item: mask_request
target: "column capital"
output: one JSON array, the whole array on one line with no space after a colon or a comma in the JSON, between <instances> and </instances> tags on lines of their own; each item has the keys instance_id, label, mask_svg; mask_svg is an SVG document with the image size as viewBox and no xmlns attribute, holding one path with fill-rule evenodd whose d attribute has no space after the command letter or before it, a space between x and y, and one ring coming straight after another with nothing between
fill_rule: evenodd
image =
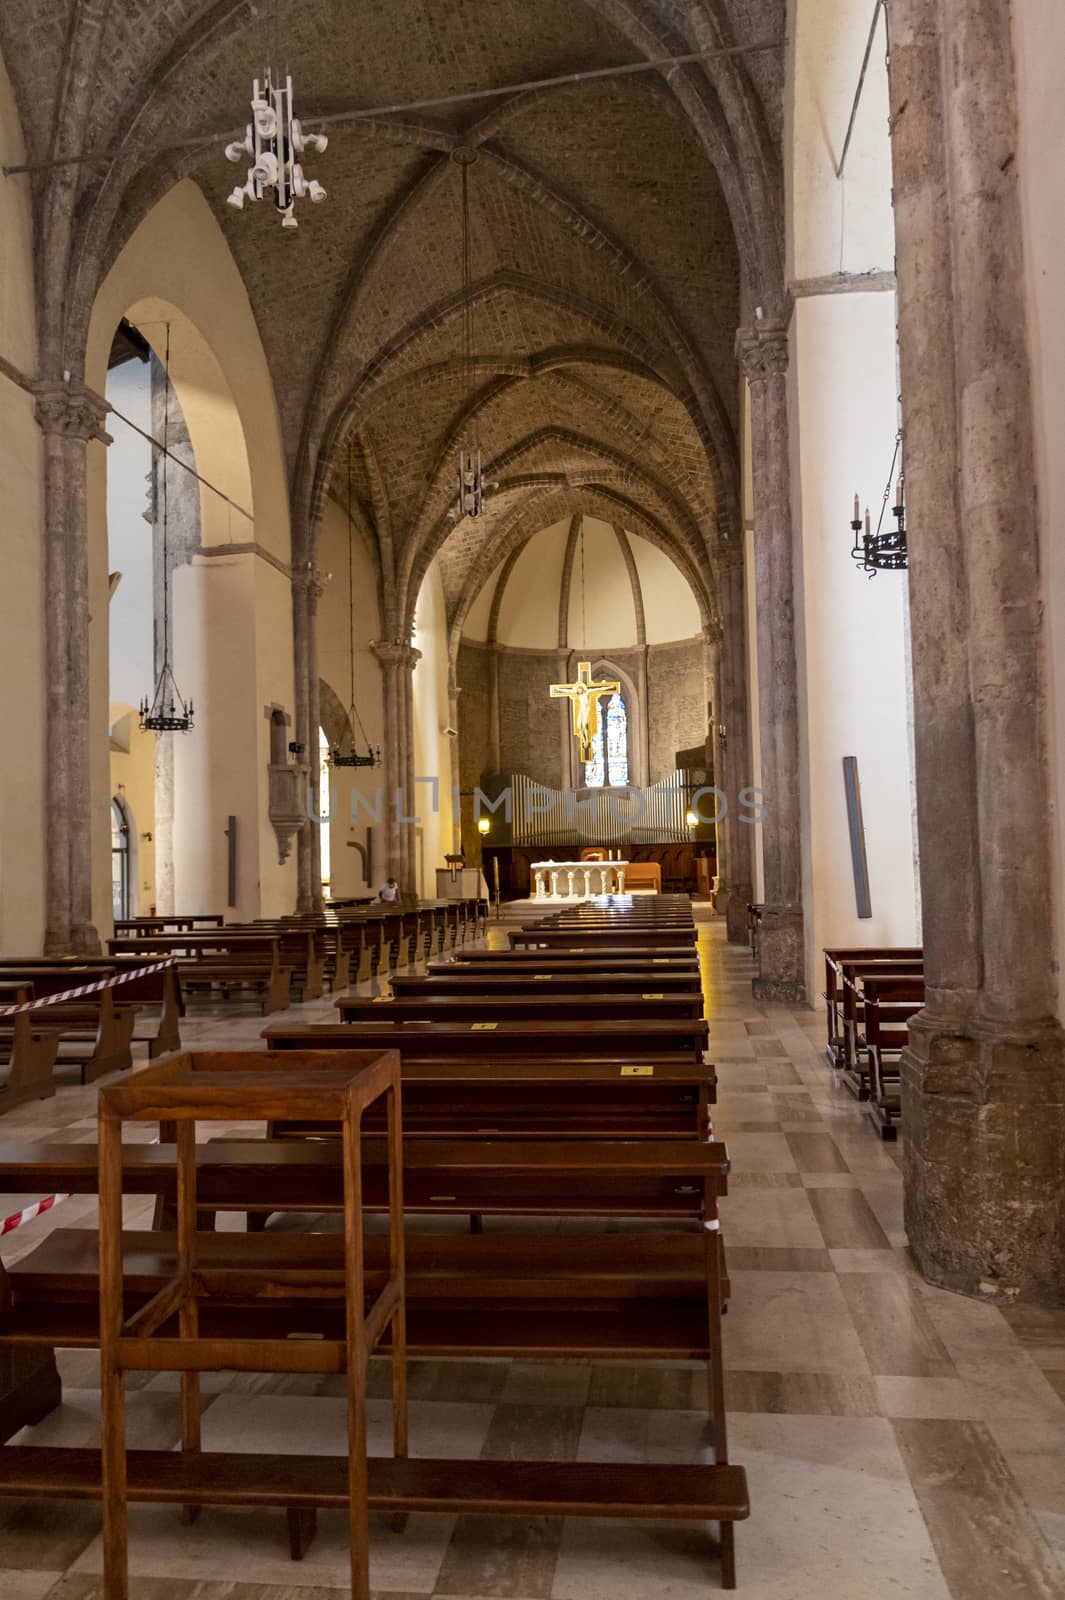
<instances>
[{"instance_id":1,"label":"column capital","mask_svg":"<svg viewBox=\"0 0 1065 1600\"><path fill-rule=\"evenodd\" d=\"M383 666L391 666L412 671L422 657L422 653L412 645L398 641L373 641L369 647Z\"/></svg>"},{"instance_id":2,"label":"column capital","mask_svg":"<svg viewBox=\"0 0 1065 1600\"><path fill-rule=\"evenodd\" d=\"M789 360L788 330L784 322L758 323L739 328L735 342L736 357L751 385L787 374Z\"/></svg>"},{"instance_id":3,"label":"column capital","mask_svg":"<svg viewBox=\"0 0 1065 1600\"><path fill-rule=\"evenodd\" d=\"M316 604L332 579L332 573L323 571L313 562L308 562L295 568L292 573L291 581L294 592L306 594L309 600Z\"/></svg>"},{"instance_id":4,"label":"column capital","mask_svg":"<svg viewBox=\"0 0 1065 1600\"><path fill-rule=\"evenodd\" d=\"M86 441L95 440L108 444L112 441L102 424L111 408L105 399L83 384L52 380L38 380L31 387L35 402L35 418L43 433Z\"/></svg>"}]
</instances>

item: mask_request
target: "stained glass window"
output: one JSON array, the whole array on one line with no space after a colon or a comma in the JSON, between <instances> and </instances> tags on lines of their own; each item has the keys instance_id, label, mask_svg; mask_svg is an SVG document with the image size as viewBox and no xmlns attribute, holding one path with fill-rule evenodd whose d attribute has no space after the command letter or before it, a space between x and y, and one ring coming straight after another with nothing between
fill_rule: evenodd
<instances>
[{"instance_id":1,"label":"stained glass window","mask_svg":"<svg viewBox=\"0 0 1065 1600\"><path fill-rule=\"evenodd\" d=\"M627 786L629 781L627 710L623 696L615 692L600 715L600 725L594 741L592 759L585 764L585 787Z\"/></svg>"}]
</instances>

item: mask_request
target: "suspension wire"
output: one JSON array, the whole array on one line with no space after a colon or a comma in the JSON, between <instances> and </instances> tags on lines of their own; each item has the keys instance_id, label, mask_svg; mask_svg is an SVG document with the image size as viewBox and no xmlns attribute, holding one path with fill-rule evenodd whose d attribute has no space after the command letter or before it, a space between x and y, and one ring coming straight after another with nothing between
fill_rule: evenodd
<instances>
[{"instance_id":1,"label":"suspension wire","mask_svg":"<svg viewBox=\"0 0 1065 1600\"><path fill-rule=\"evenodd\" d=\"M355 739L356 724L367 749L371 748L356 708L355 625L353 563L354 530L353 515L352 462L353 444L349 438L347 456L346 479L348 530L349 602L349 643L351 686L351 702L348 720L352 739L352 754L358 754Z\"/></svg>"},{"instance_id":2,"label":"suspension wire","mask_svg":"<svg viewBox=\"0 0 1065 1600\"><path fill-rule=\"evenodd\" d=\"M168 460L186 472L198 482L250 522L254 522L253 514L234 500L201 474L189 463L169 450L149 432L147 432L116 408L109 404L106 416L116 418L151 445Z\"/></svg>"},{"instance_id":3,"label":"suspension wire","mask_svg":"<svg viewBox=\"0 0 1065 1600\"><path fill-rule=\"evenodd\" d=\"M469 161L463 160L461 164L462 172L461 186L462 202L462 265L464 298L463 317L463 345L464 381L467 397L472 393L474 362L474 331L472 293L472 244L469 202ZM471 420L471 445L476 450L479 438L479 424L476 410Z\"/></svg>"},{"instance_id":4,"label":"suspension wire","mask_svg":"<svg viewBox=\"0 0 1065 1600\"><path fill-rule=\"evenodd\" d=\"M787 36L734 46L718 47L613 67L592 69L501 86L325 114L312 118L315 126L329 126L399 116L409 112L434 110L609 79L614 79L654 72L664 72L714 59L724 59L785 50L788 42ZM39 162L4 165L0 169L5 177L73 165L106 165L116 159L119 151L112 149L81 153ZM152 154L219 143L230 140L244 131L230 127L176 140L148 151Z\"/></svg>"},{"instance_id":5,"label":"suspension wire","mask_svg":"<svg viewBox=\"0 0 1065 1600\"><path fill-rule=\"evenodd\" d=\"M582 514L580 539L581 545L581 591L582 613L582 647L587 651L586 606L585 555L585 522Z\"/></svg>"},{"instance_id":6,"label":"suspension wire","mask_svg":"<svg viewBox=\"0 0 1065 1600\"><path fill-rule=\"evenodd\" d=\"M874 11L859 78L853 102L841 157L836 169L836 179L842 179L870 64L875 35L882 9L886 20L887 16L886 0L874 0Z\"/></svg>"},{"instance_id":7,"label":"suspension wire","mask_svg":"<svg viewBox=\"0 0 1065 1600\"><path fill-rule=\"evenodd\" d=\"M162 535L163 569L163 659L162 675L165 695L165 678L170 669L169 632L169 582L170 578L168 556L168 484L167 461L169 453L170 348L171 326L168 320L165 335L164 374L162 489Z\"/></svg>"}]
</instances>

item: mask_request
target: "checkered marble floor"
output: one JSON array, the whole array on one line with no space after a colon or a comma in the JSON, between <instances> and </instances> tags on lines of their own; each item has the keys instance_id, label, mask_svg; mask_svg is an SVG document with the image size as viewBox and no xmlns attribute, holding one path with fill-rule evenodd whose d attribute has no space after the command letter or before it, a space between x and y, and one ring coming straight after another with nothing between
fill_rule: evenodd
<instances>
[{"instance_id":1,"label":"checkered marble floor","mask_svg":"<svg viewBox=\"0 0 1065 1600\"><path fill-rule=\"evenodd\" d=\"M712 1049L720 1084L714 1131L728 1143L733 1171L723 1217L733 1295L725 1326L731 1455L748 1469L753 1515L737 1535L740 1592L755 1600L1041 1600L1065 1596L1065 1313L1004 1312L923 1285L906 1258L898 1148L882 1144L825 1063L821 1015L751 1002L749 955L725 944L720 922L704 922L699 935ZM703 1372L693 1364L415 1362L411 1365L412 1452L490 1458L691 1461L706 1448ZM412 1516L402 1534L375 1522L371 1567L377 1600L702 1600L718 1584L707 1532L693 1526ZM189 1528L167 1507L134 1507L131 1516L132 1600L333 1600L347 1585L345 1521L326 1514L304 1562L291 1564L281 1516L209 1509ZM206 1378L205 1447L232 1450L343 1452L344 1404L340 1379L243 1376ZM102 1600L98 1510L87 1504L0 1504L0 1600ZM70 1351L60 1356L65 1403L22 1441L94 1443L99 1400L95 1358ZM4 1138L94 1139L93 1092L74 1088L3 1118ZM131 1446L178 1442L177 1381L165 1374L142 1382L128 1396ZM261 1018L232 1014L192 1017L185 1031L188 1044L238 1048L258 1043ZM76 1198L3 1240L3 1259L15 1260L54 1226L95 1226L95 1201ZM370 1448L388 1451L387 1370L375 1364L371 1377ZM293 1010L292 1017L329 1015L329 1000ZM146 1217L147 1203L130 1203L130 1222Z\"/></svg>"}]
</instances>

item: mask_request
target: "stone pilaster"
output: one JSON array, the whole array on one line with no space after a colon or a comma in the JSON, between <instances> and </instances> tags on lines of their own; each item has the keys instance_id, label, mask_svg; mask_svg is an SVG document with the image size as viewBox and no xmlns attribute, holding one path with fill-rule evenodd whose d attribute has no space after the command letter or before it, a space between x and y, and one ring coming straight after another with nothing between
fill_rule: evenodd
<instances>
[{"instance_id":1,"label":"stone pilaster","mask_svg":"<svg viewBox=\"0 0 1065 1600\"><path fill-rule=\"evenodd\" d=\"M1065 1304L1065 1037L1058 1021L1051 906L1050 781L1044 732L1046 692L1032 409L1017 168L1016 103L1009 0L891 0L891 93L905 455L911 541L910 577L918 812L927 996L902 1060L907 1229L914 1257L930 1281L985 1297Z\"/></svg>"},{"instance_id":2,"label":"stone pilaster","mask_svg":"<svg viewBox=\"0 0 1065 1600\"><path fill-rule=\"evenodd\" d=\"M385 790L385 847L389 873L395 876L403 892L413 892L416 867L412 824L400 820L415 815L414 777L412 681L414 669L422 654L409 644L396 641L375 643L372 647L383 671L386 738L384 754Z\"/></svg>"},{"instance_id":3,"label":"stone pilaster","mask_svg":"<svg viewBox=\"0 0 1065 1600\"><path fill-rule=\"evenodd\" d=\"M87 502L87 444L92 440L110 442L102 424L108 408L105 401L82 384L43 381L34 386L36 419L45 439L45 585L47 709L46 738L46 954L98 954L101 947L92 912L92 829L90 765L89 588Z\"/></svg>"},{"instance_id":4,"label":"stone pilaster","mask_svg":"<svg viewBox=\"0 0 1065 1600\"><path fill-rule=\"evenodd\" d=\"M715 721L724 724L724 737L719 739L723 781L718 784L727 793L729 808L723 827L726 843L726 876L724 886L724 908L728 942L743 945L747 940L747 907L753 899L752 826L741 818L748 813L741 806L741 793L753 783L747 689L746 605L742 546L722 552L718 566L723 620L720 677L720 706L715 705Z\"/></svg>"},{"instance_id":5,"label":"stone pilaster","mask_svg":"<svg viewBox=\"0 0 1065 1600\"><path fill-rule=\"evenodd\" d=\"M312 815L317 819L321 814L321 783L319 749L320 707L320 684L317 621L319 600L330 578L313 565L307 569L306 584L307 636L306 649L306 691L308 734L306 757L309 767L312 802ZM326 824L315 823L305 830L310 835L310 866L311 910L320 911L324 908L321 867L321 830Z\"/></svg>"},{"instance_id":6,"label":"stone pilaster","mask_svg":"<svg viewBox=\"0 0 1065 1600\"><path fill-rule=\"evenodd\" d=\"M292 574L293 637L294 641L294 712L295 740L304 745L306 753L310 751L308 639L307 569L300 566ZM311 911L314 905L312 886L312 825L300 831L297 837L297 911L302 914Z\"/></svg>"},{"instance_id":7,"label":"stone pilaster","mask_svg":"<svg viewBox=\"0 0 1065 1600\"><path fill-rule=\"evenodd\" d=\"M759 322L738 332L736 349L751 390L751 443L754 498L755 556L763 805L764 910L759 943L760 961L754 989L756 999L805 1003L805 963L801 879L798 684L795 625L789 436L787 400L788 334L782 323Z\"/></svg>"}]
</instances>

